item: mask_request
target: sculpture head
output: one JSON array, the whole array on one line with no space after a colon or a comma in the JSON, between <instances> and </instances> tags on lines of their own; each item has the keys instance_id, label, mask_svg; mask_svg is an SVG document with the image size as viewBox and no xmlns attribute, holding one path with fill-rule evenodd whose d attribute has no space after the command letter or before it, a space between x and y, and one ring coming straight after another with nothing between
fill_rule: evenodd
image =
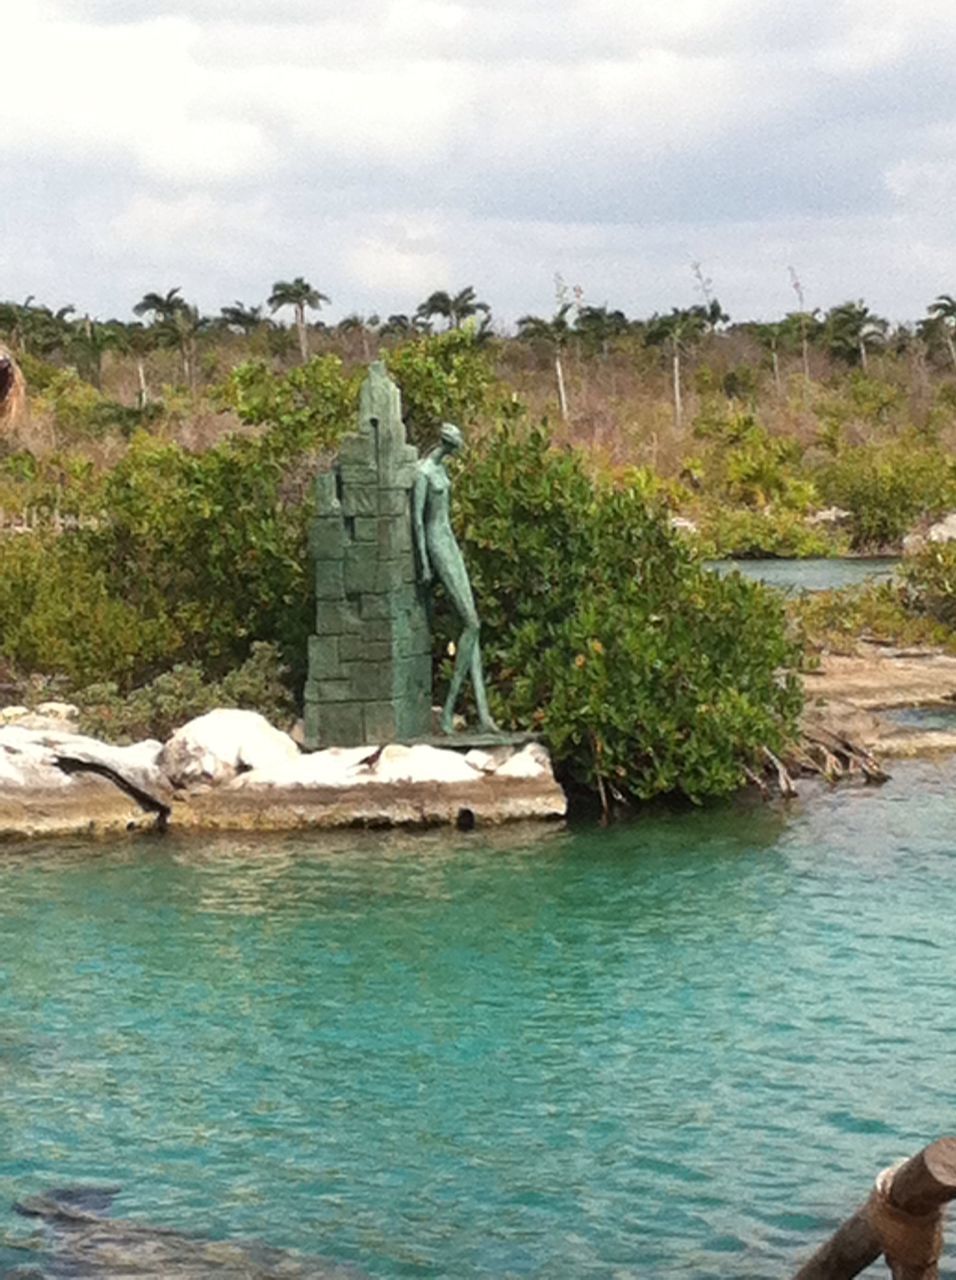
<instances>
[{"instance_id":1,"label":"sculpture head","mask_svg":"<svg viewBox=\"0 0 956 1280\"><path fill-rule=\"evenodd\" d=\"M443 423L440 430L440 442L444 445L447 452L458 452L462 449L464 444L462 434L460 430L455 424L449 423Z\"/></svg>"}]
</instances>

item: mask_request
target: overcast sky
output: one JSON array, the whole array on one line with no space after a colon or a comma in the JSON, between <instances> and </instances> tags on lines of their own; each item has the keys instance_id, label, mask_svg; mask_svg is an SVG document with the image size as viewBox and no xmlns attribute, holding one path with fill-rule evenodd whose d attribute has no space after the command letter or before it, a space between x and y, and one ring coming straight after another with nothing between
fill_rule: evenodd
<instances>
[{"instance_id":1,"label":"overcast sky","mask_svg":"<svg viewBox=\"0 0 956 1280\"><path fill-rule=\"evenodd\" d=\"M261 302L275 280L303 274L334 301L327 314L409 311L431 290L473 284L501 322L554 309L554 274L582 288L585 300L642 315L698 301L690 263L698 260L733 318L770 318L796 306L787 268L796 268L810 307L861 297L894 320L916 319L939 292L956 292L956 19L948 0L618 0L27 0L6 3L3 19L4 65L0 122L0 297L25 297L124 318L144 291L179 286L207 312L232 301Z\"/></svg>"}]
</instances>

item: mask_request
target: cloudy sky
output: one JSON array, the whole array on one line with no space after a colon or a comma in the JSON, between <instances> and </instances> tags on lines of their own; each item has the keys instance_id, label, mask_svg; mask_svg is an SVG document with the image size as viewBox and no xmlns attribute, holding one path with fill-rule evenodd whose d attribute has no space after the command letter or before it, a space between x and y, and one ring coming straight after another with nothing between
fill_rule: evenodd
<instances>
[{"instance_id":1,"label":"cloudy sky","mask_svg":"<svg viewBox=\"0 0 956 1280\"><path fill-rule=\"evenodd\" d=\"M0 147L0 295L124 316L145 290L177 286L209 312L235 299L261 302L276 279L302 274L334 300L328 314L411 311L430 290L474 284L501 322L553 310L556 271L587 299L641 315L698 300L690 264L697 260L734 318L772 317L796 306L787 268L795 267L811 307L860 297L896 320L917 318L939 292L956 292L956 11L945 0L677 0L26 0L6 0Z\"/></svg>"}]
</instances>

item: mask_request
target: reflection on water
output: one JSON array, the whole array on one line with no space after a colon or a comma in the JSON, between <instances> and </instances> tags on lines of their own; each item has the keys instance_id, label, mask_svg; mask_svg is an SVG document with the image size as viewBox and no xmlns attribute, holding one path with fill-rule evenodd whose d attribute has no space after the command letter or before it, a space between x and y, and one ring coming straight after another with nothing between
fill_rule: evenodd
<instances>
[{"instance_id":1,"label":"reflection on water","mask_svg":"<svg viewBox=\"0 0 956 1280\"><path fill-rule=\"evenodd\" d=\"M655 813L611 830L536 828L498 833L215 838L9 848L0 853L0 1204L70 1182L119 1183L116 1217L216 1239L253 1239L354 1265L375 1277L760 1277L785 1274L857 1201L875 1170L951 1127L956 1019L951 988L956 939L946 923L956 908L956 767L901 763L886 788L810 792L796 806ZM0 1242L0 1275L25 1259ZM0 1236L31 1230L11 1216Z\"/></svg>"},{"instance_id":2,"label":"reflection on water","mask_svg":"<svg viewBox=\"0 0 956 1280\"><path fill-rule=\"evenodd\" d=\"M860 585L868 581L889 579L900 562L899 557L854 557L856 558L752 559L713 561L709 566L719 573L740 572L743 576L761 581L776 588L791 592L822 591Z\"/></svg>"}]
</instances>

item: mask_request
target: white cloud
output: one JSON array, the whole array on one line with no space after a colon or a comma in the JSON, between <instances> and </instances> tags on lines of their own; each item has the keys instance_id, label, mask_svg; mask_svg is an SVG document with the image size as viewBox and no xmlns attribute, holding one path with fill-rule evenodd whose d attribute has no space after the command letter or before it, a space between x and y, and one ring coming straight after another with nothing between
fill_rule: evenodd
<instances>
[{"instance_id":1,"label":"white cloud","mask_svg":"<svg viewBox=\"0 0 956 1280\"><path fill-rule=\"evenodd\" d=\"M345 265L353 281L374 297L419 300L451 276L453 259L449 251L455 233L448 228L440 228L436 221L410 216L403 219L389 219L351 237L352 245L345 250Z\"/></svg>"},{"instance_id":2,"label":"white cloud","mask_svg":"<svg viewBox=\"0 0 956 1280\"><path fill-rule=\"evenodd\" d=\"M120 309L133 282L182 284L191 296L258 298L284 273L309 273L343 308L409 310L429 289L473 282L505 314L549 307L555 268L602 298L636 310L672 305L693 296L687 261L703 257L730 309L785 310L787 260L819 276L821 293L864 296L899 315L955 282L931 275L956 272L945 226L956 188L956 41L949 0L927 0L905 11L896 0L348 0L35 0L5 13L5 76L0 175L6 222L2 256L9 292L61 291Z\"/></svg>"}]
</instances>

